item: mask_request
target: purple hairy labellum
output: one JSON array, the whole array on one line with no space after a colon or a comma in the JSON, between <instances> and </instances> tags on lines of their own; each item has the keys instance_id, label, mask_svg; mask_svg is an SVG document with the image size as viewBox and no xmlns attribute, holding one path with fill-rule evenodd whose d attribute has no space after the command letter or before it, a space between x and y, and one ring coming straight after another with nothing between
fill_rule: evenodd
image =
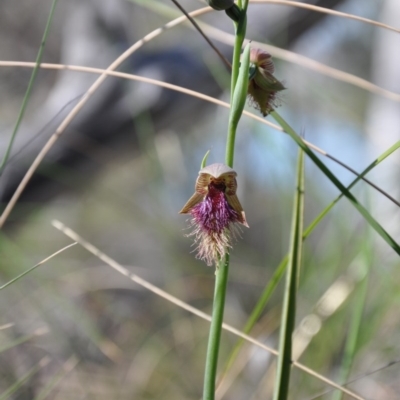
<instances>
[{"instance_id":1,"label":"purple hairy labellum","mask_svg":"<svg viewBox=\"0 0 400 400\"><path fill-rule=\"evenodd\" d=\"M237 174L233 169L221 163L217 163L208 166L200 170L195 186L195 192L179 213L184 214L192 214L191 224L193 231L187 236L194 236L197 247L197 257L203 260L210 266L214 263L217 265L219 261L228 251L231 246L232 235L235 236L235 223L239 223L247 227L248 226L243 209L236 194L237 185L236 178Z\"/></svg>"},{"instance_id":2,"label":"purple hairy labellum","mask_svg":"<svg viewBox=\"0 0 400 400\"><path fill-rule=\"evenodd\" d=\"M252 48L250 52L250 62L255 71L249 80L248 95L254 107L260 111L265 117L277 107L277 93L285 89L282 83L273 76L274 70L274 65L270 54L260 49Z\"/></svg>"}]
</instances>

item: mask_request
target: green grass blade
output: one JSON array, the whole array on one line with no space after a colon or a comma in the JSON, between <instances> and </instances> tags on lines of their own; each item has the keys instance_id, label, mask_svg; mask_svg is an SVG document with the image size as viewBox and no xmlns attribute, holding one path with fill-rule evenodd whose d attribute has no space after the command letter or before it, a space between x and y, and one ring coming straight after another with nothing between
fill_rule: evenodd
<instances>
[{"instance_id":1,"label":"green grass blade","mask_svg":"<svg viewBox=\"0 0 400 400\"><path fill-rule=\"evenodd\" d=\"M209 155L210 151L209 149L204 156L202 160L200 169L202 169L206 167L207 159Z\"/></svg>"},{"instance_id":2,"label":"green grass blade","mask_svg":"<svg viewBox=\"0 0 400 400\"><path fill-rule=\"evenodd\" d=\"M0 400L4 400L8 399L11 395L20 389L25 383L28 380L33 376L42 368L46 365L48 364L48 358L43 358L37 365L32 368L12 385L4 392L0 395Z\"/></svg>"},{"instance_id":3,"label":"green grass blade","mask_svg":"<svg viewBox=\"0 0 400 400\"><path fill-rule=\"evenodd\" d=\"M31 92L35 79L39 70L39 65L40 65L45 45L52 21L57 2L59 0L53 0L49 15L47 21L45 29L39 49L36 59L36 64L32 72L24 98L20 109L18 117L7 148L0 166L0 176L3 171L9 158L13 144L17 134L20 124L22 121Z\"/></svg>"},{"instance_id":4,"label":"green grass blade","mask_svg":"<svg viewBox=\"0 0 400 400\"><path fill-rule=\"evenodd\" d=\"M31 272L38 267L42 265L57 255L73 246L74 246L78 243L76 242L73 243L64 247L38 263L32 267L20 274L5 284L1 286L0 285L0 290L4 289L5 288L14 283L23 277Z\"/></svg>"},{"instance_id":5,"label":"green grass blade","mask_svg":"<svg viewBox=\"0 0 400 400\"><path fill-rule=\"evenodd\" d=\"M292 365L292 336L295 324L296 306L296 300L298 277L301 263L303 223L304 201L304 152L299 148L297 187L294 203L289 256L287 267L287 273L281 322L279 353L273 400L286 400L288 396L291 369Z\"/></svg>"},{"instance_id":6,"label":"green grass blade","mask_svg":"<svg viewBox=\"0 0 400 400\"><path fill-rule=\"evenodd\" d=\"M360 268L364 269L357 272L365 275L363 275L356 293L355 303L351 317L341 368L338 381L343 384L348 381L354 359L356 355L363 314L367 297L370 271L373 260L372 243L369 233L367 231L365 239L363 242L363 251L362 258L360 261ZM332 400L342 400L344 394L340 391L335 391L332 397Z\"/></svg>"},{"instance_id":7,"label":"green grass blade","mask_svg":"<svg viewBox=\"0 0 400 400\"><path fill-rule=\"evenodd\" d=\"M285 272L288 259L288 255L284 258L276 269L272 277L265 288L252 312L242 330L244 334L249 334L258 320L270 298ZM244 338L239 339L231 353L220 377L220 382L234 363L239 353L241 348L245 342Z\"/></svg>"},{"instance_id":8,"label":"green grass blade","mask_svg":"<svg viewBox=\"0 0 400 400\"><path fill-rule=\"evenodd\" d=\"M400 256L400 247L389 234L372 216L365 207L362 206L358 201L340 181L336 177L330 170L312 151L302 140L297 134L275 110L271 114L274 118L298 145L311 159L316 165L331 181L351 203L359 212L369 224L396 253Z\"/></svg>"},{"instance_id":9,"label":"green grass blade","mask_svg":"<svg viewBox=\"0 0 400 400\"><path fill-rule=\"evenodd\" d=\"M8 344L3 344L0 348L0 355L3 351L4 352L21 344L28 342L33 339L34 339L41 335L40 331L37 333L35 333L27 335L22 336L12 341L7 343Z\"/></svg>"},{"instance_id":10,"label":"green grass blade","mask_svg":"<svg viewBox=\"0 0 400 400\"><path fill-rule=\"evenodd\" d=\"M75 368L79 361L73 355L64 365L62 369L56 372L53 376L34 398L33 400L42 400L46 399L49 395L59 384L65 377L67 375L71 372L73 368Z\"/></svg>"},{"instance_id":11,"label":"green grass blade","mask_svg":"<svg viewBox=\"0 0 400 400\"><path fill-rule=\"evenodd\" d=\"M271 279L265 288L252 312L247 321L243 329L244 333L249 334L258 320L266 306L271 296L283 275L286 269L288 259L288 255L286 255L281 262L275 271ZM400 148L400 141L398 141L378 157L363 170L356 179L355 178L347 188L349 191L364 176L375 167ZM307 238L316 227L335 205L343 196L342 192L334 201L325 208L303 232L303 240ZM235 346L225 366L220 378L221 381L235 361L239 353L241 348L245 341L241 338Z\"/></svg>"},{"instance_id":12,"label":"green grass blade","mask_svg":"<svg viewBox=\"0 0 400 400\"><path fill-rule=\"evenodd\" d=\"M349 186L347 186L347 190L350 190L357 183L370 171L376 166L384 160L398 149L400 148L400 141L398 141L378 157L363 170L356 179L353 180ZM319 223L328 213L338 201L342 198L344 194L342 192L336 199L321 212L307 228L304 232L303 235L304 238L308 237L309 235Z\"/></svg>"}]
</instances>

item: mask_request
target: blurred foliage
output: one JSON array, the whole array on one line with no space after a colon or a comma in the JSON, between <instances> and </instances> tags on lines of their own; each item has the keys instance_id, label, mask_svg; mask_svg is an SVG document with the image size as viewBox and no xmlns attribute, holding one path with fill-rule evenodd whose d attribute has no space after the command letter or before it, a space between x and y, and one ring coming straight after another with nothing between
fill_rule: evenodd
<instances>
[{"instance_id":1,"label":"blurred foliage","mask_svg":"<svg viewBox=\"0 0 400 400\"><path fill-rule=\"evenodd\" d=\"M9 399L35 399L54 381L45 399L198 399L201 395L208 324L134 284L76 245L0 293L0 396L32 368L40 366ZM13 224L0 235L0 275L2 285L68 243L67 239L49 224L53 218L59 219L131 271L205 312L211 312L214 271L195 259L185 219L177 213L192 192L202 157L210 148L209 164L223 160L228 110L215 107L200 115L197 109L179 117L186 122L185 132L173 121L161 129L157 128L154 115L145 111L132 121L132 128L122 143L108 145L94 141L82 150L88 158L95 159L99 166L95 174L65 164L48 172L66 188L61 194L44 203L21 202L12 216ZM295 178L296 147L289 137L245 117L239 125L235 166L238 176L238 191L251 229L243 230L232 252L225 321L236 327L242 327L277 265L288 250L290 222ZM290 64L276 60L276 73L289 89L282 96L282 114L304 132L306 138L360 171L376 154L368 150L368 139L364 133L368 96L362 90ZM319 300L339 277L349 278L352 263L363 250L366 225L344 198L305 242L298 295L298 324L314 310ZM359 376L396 360L400 349L398 318L400 272L399 262L388 255L385 245L373 235L374 257L356 357L350 378ZM338 18L329 17L298 40L292 50L368 79L373 48L371 41L376 28ZM17 5L5 2L0 18L0 49L4 59L34 60L45 21L49 0L32 3L20 0ZM334 380L338 378L354 295L350 293L343 305L323 323L299 361ZM245 366L224 397L232 400L269 398L272 392L271 379L273 358L259 349L247 346L241 358ZM31 70L0 68L0 125L2 140L14 122ZM349 385L367 398L387 400L396 399L400 390L398 375L400 365L396 364ZM338 191L307 161L306 171L305 226L336 196ZM276 348L283 288L281 283L273 296L256 330L258 339ZM307 399L326 389L325 385L300 371L293 370L293 399ZM162 45L171 47L184 37L193 42L193 47L209 55L206 44L185 26L180 26L148 45L155 49ZM53 36L46 49L46 61L58 61L62 49L63 13L70 8L61 0L53 28ZM131 29L144 34L166 22L163 17L133 5L135 25ZM40 105L51 89L55 72L42 72L30 104L30 115L40 112ZM232 334L223 332L220 365L226 360L236 341ZM361 182L352 192L361 200L373 201L375 193ZM328 163L343 183L348 183L353 177L338 166ZM371 18L377 19L375 5L370 0L364 8ZM359 12L360 1L348 0L347 11ZM277 18L281 23L281 45L285 43L285 20ZM227 81L227 73L216 68L213 73L224 74L219 81ZM190 9L199 4L191 2L181 2ZM38 365L45 356L50 360L45 366ZM254 33L254 39L267 40Z\"/></svg>"}]
</instances>

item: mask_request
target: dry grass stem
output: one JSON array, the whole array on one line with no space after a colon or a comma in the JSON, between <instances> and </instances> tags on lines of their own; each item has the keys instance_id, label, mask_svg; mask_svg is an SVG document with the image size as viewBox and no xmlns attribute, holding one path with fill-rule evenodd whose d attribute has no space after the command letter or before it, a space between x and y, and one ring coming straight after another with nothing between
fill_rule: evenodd
<instances>
[{"instance_id":1,"label":"dry grass stem","mask_svg":"<svg viewBox=\"0 0 400 400\"><path fill-rule=\"evenodd\" d=\"M307 9L318 12L340 17L354 20L369 24L378 27L390 30L400 34L400 29L377 21L347 13L342 12L326 8L300 2L285 0L250 0L250 3L256 4L259 3L268 3L285 5L290 6Z\"/></svg>"},{"instance_id":2,"label":"dry grass stem","mask_svg":"<svg viewBox=\"0 0 400 400\"><path fill-rule=\"evenodd\" d=\"M4 210L0 218L0 228L2 227L34 173L46 155L50 150L69 124L79 112L86 103L101 85L107 77L107 73L103 72L87 91L77 104L61 123L54 133L49 139L37 156L23 178L11 199ZM158 36L165 31L187 20L186 16L182 16L164 25L164 26L153 31L138 41L122 54L108 67L106 71L113 71L119 66L136 51L146 43ZM211 7L206 7L190 13L191 16L197 16L210 11Z\"/></svg>"},{"instance_id":3,"label":"dry grass stem","mask_svg":"<svg viewBox=\"0 0 400 400\"><path fill-rule=\"evenodd\" d=\"M14 326L14 323L8 323L0 326L0 331L6 329L10 328Z\"/></svg>"},{"instance_id":4,"label":"dry grass stem","mask_svg":"<svg viewBox=\"0 0 400 400\"><path fill-rule=\"evenodd\" d=\"M301 66L337 80L344 82L389 99L393 101L400 102L400 94L382 88L366 80L351 74L331 67L302 55L270 45L255 41L251 41L253 45L269 52L272 56L297 65ZM205 33L212 38L228 45L232 46L234 42L234 36L210 25L199 23L199 24Z\"/></svg>"},{"instance_id":5,"label":"dry grass stem","mask_svg":"<svg viewBox=\"0 0 400 400\"><path fill-rule=\"evenodd\" d=\"M97 248L82 238L75 232L59 221L53 219L52 225L70 238L78 243L88 251L118 272L143 287L166 300L195 315L207 321L211 321L211 316L193 307L138 276L132 273L117 262L102 252ZM366 399L353 392L339 385L309 368L297 362L293 362L293 365L310 375L322 381L328 385L345 393L355 399L362 400ZM222 328L240 337L275 356L279 353L274 349L243 333L237 329L229 325L224 323Z\"/></svg>"},{"instance_id":6,"label":"dry grass stem","mask_svg":"<svg viewBox=\"0 0 400 400\"><path fill-rule=\"evenodd\" d=\"M143 77L136 75L114 71L110 71L96 68L59 64L52 64L44 63L40 65L40 67L46 69L70 70L75 71L100 74L105 74L126 79L135 80L155 85L186 94L215 104L229 109L231 104L195 91L154 79ZM339 164L357 176L359 175L356 171L327 152L308 141L302 139L305 144L315 151ZM270 122L269 121L250 112L244 110L243 114L255 120L271 127L283 133L283 130L280 126ZM0 61L0 66L13 67L27 67L31 68L35 66L35 64L30 62ZM395 199L372 182L363 176L362 179L392 201L395 204L400 207L400 203Z\"/></svg>"},{"instance_id":7,"label":"dry grass stem","mask_svg":"<svg viewBox=\"0 0 400 400\"><path fill-rule=\"evenodd\" d=\"M53 146L65 129L78 113L88 100L96 91L109 75L104 71L88 90L78 103L62 122L39 153L28 170L0 217L0 228L2 227L34 173L46 155ZM279 58L294 62L320 72L323 71L326 75L340 77L345 82L351 83L386 97L396 101L400 101L400 95L381 88L367 81L349 74L331 68L302 56L271 46L263 45L271 54ZM106 71L113 71L138 49L165 31L182 23L188 20L186 16L181 16L164 25L164 26L153 31L138 41L122 54L108 67ZM233 45L234 36L221 31L215 28L208 27L208 34L213 37L212 32L217 33L216 40L228 39L230 45ZM355 19L393 30L397 30L396 29L377 22L343 13L335 12L339 16ZM189 13L192 18L212 11L211 7L205 7ZM299 6L300 3L292 2L282 2L288 5ZM326 12L327 9L322 8L315 11Z\"/></svg>"}]
</instances>

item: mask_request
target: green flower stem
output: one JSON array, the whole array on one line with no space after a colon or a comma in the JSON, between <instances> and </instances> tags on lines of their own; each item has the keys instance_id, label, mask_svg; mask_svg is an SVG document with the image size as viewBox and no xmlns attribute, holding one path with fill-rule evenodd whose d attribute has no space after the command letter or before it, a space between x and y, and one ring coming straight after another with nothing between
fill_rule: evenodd
<instances>
[{"instance_id":1,"label":"green flower stem","mask_svg":"<svg viewBox=\"0 0 400 400\"><path fill-rule=\"evenodd\" d=\"M215 385L217 370L218 359L220 340L221 335L224 311L227 284L229 269L229 256L227 253L216 271L216 280L215 284L213 308L206 359L206 360L203 395L203 400L214 400L215 396Z\"/></svg>"},{"instance_id":2,"label":"green flower stem","mask_svg":"<svg viewBox=\"0 0 400 400\"><path fill-rule=\"evenodd\" d=\"M0 165L0 176L3 171L9 158L20 124L22 121L35 79L37 75L41 61L43 52L53 17L56 6L58 0L53 0L53 1L46 25L36 60L36 64L32 72L28 86L25 94L23 100L17 119L15 126L13 131L7 148L2 161Z\"/></svg>"},{"instance_id":3,"label":"green flower stem","mask_svg":"<svg viewBox=\"0 0 400 400\"><path fill-rule=\"evenodd\" d=\"M247 17L244 11L239 21L235 26L235 39L233 53L232 65L231 84L231 102L233 101L235 86L236 88L236 83L238 79L240 64L240 59L241 51L243 43L245 37L247 22Z\"/></svg>"},{"instance_id":4,"label":"green flower stem","mask_svg":"<svg viewBox=\"0 0 400 400\"><path fill-rule=\"evenodd\" d=\"M237 25L236 34L235 46L233 58L231 106L228 127L228 132L225 161L228 166L233 167L235 139L237 127L243 111L247 95L250 52L250 47L248 44L243 53L241 65L240 64L240 53L245 35L246 25L246 15L244 11ZM203 395L203 400L214 400L219 349L223 319L229 268L229 256L227 253L216 271L216 277L212 317L210 329L206 360Z\"/></svg>"},{"instance_id":5,"label":"green flower stem","mask_svg":"<svg viewBox=\"0 0 400 400\"><path fill-rule=\"evenodd\" d=\"M228 132L225 161L228 166L233 167L234 155L235 140L237 127L243 111L247 95L250 58L250 45L248 44L243 52L242 61L238 76L237 83L233 92L233 96L231 102L231 106L228 127Z\"/></svg>"}]
</instances>

